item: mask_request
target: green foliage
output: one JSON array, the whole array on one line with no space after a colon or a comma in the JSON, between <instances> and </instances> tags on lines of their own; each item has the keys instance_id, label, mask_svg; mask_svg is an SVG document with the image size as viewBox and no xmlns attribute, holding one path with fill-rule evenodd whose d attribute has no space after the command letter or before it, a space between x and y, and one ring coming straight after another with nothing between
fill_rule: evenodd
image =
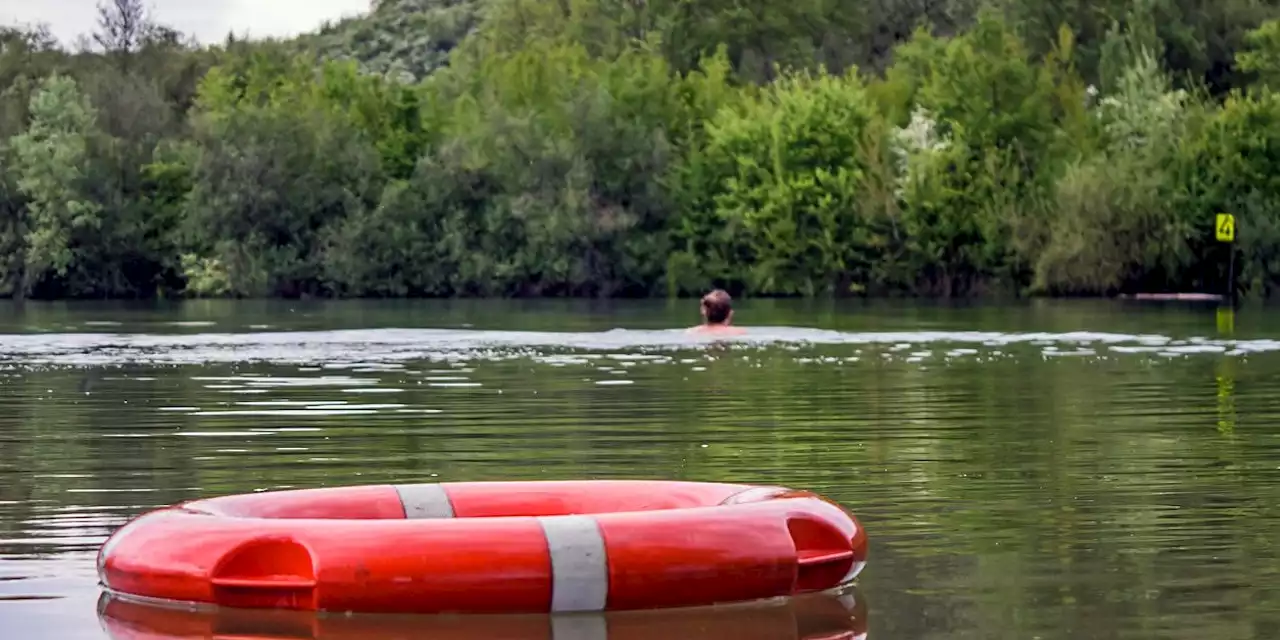
<instances>
[{"instance_id":1,"label":"green foliage","mask_svg":"<svg viewBox=\"0 0 1280 640\"><path fill-rule=\"evenodd\" d=\"M1193 103L1185 91L1174 90L1155 57L1148 50L1134 53L1130 67L1120 72L1115 93L1102 98L1094 112L1099 134L1099 150L1071 164L1058 182L1046 245L1035 261L1034 289L1062 293L1108 293L1136 283L1158 288L1178 285L1177 276L1192 264L1183 215L1174 196L1177 186L1168 168L1177 162L1181 141L1190 130Z\"/></svg>"},{"instance_id":2,"label":"green foliage","mask_svg":"<svg viewBox=\"0 0 1280 640\"><path fill-rule=\"evenodd\" d=\"M1060 26L1067 25L1076 33L1083 73L1086 80L1109 91L1108 78L1113 79L1128 63L1114 57L1114 34L1121 31L1139 34L1141 45L1155 55L1164 67L1176 71L1173 78L1179 88L1188 89L1203 83L1220 95L1241 84L1235 68L1235 53L1245 45L1246 34L1266 20L1280 17L1280 4L1269 0L1073 0L1046 2L1035 0L1000 0L991 4L1000 7L1003 16L1017 27L1033 51L1044 52L1053 46Z\"/></svg>"},{"instance_id":3,"label":"green foliage","mask_svg":"<svg viewBox=\"0 0 1280 640\"><path fill-rule=\"evenodd\" d=\"M252 296L314 292L321 273L321 235L324 227L361 214L374 203L384 174L373 135L381 122L363 116L361 96L343 70L327 66L321 74L298 62L278 71L265 62L251 66L242 77L215 68L206 78L193 122L193 140L198 146L191 169L193 186L187 197L182 226L184 245L200 258L201 274L215 267L226 275L211 280L221 283L224 276L229 293Z\"/></svg>"},{"instance_id":4,"label":"green foliage","mask_svg":"<svg viewBox=\"0 0 1280 640\"><path fill-rule=\"evenodd\" d=\"M798 74L784 76L758 95L719 110L707 125L706 147L688 160L699 164L707 194L696 194L696 199L710 204L708 223L690 228L698 232L719 226L717 255L721 263L708 265L713 272L738 273L747 289L764 294L807 294L842 292L868 283L875 245L882 244L885 224L860 210L860 186L866 169L861 151L864 138L872 134L876 110L855 71L842 76Z\"/></svg>"},{"instance_id":5,"label":"green foliage","mask_svg":"<svg viewBox=\"0 0 1280 640\"><path fill-rule=\"evenodd\" d=\"M29 107L30 119L27 130L11 139L13 170L17 189L26 199L26 231L22 250L25 255L23 274L37 276L48 270L64 277L77 260L77 247L91 242L89 236L101 226L101 204L85 198L89 137L95 134L96 114L72 78L53 74L43 81L32 97Z\"/></svg>"},{"instance_id":6,"label":"green foliage","mask_svg":"<svg viewBox=\"0 0 1280 640\"><path fill-rule=\"evenodd\" d=\"M1280 220L1275 213L1280 205L1280 94L1262 93L1258 95L1232 95L1187 145L1179 177L1185 185L1186 232L1193 250L1216 257L1209 265L1216 271L1225 268L1225 249L1213 241L1213 217L1218 212L1232 212L1237 219L1239 285L1245 294L1271 297L1280 283ZM1223 281L1215 276L1215 284Z\"/></svg>"},{"instance_id":7,"label":"green foliage","mask_svg":"<svg viewBox=\"0 0 1280 640\"><path fill-rule=\"evenodd\" d=\"M323 61L351 61L357 63L362 71L400 81L412 82L424 79L437 69L447 64L451 50L473 31L478 22L483 0L381 0L368 15L344 20L324 27L319 32L302 37L297 44L301 49L313 52Z\"/></svg>"},{"instance_id":8,"label":"green foliage","mask_svg":"<svg viewBox=\"0 0 1280 640\"><path fill-rule=\"evenodd\" d=\"M1274 89L1280 86L1280 20L1269 20L1247 34L1245 38L1246 45L1236 56L1237 65L1241 72L1252 75L1256 85L1270 89Z\"/></svg>"},{"instance_id":9,"label":"green foliage","mask_svg":"<svg viewBox=\"0 0 1280 640\"><path fill-rule=\"evenodd\" d=\"M905 235L905 272L917 274L911 284L917 290L948 295L962 294L989 286L1014 291L1025 284L1028 260L1039 249L1035 240L1045 223L1041 205L1060 163L1077 147L1084 93L1071 64L1073 42L1067 33L1060 36L1060 46L1042 61L1035 60L1003 21L985 12L973 30L943 42L922 31L903 48L906 55L890 69L879 94L888 97L888 112L896 117L908 108L914 109L911 119L897 135L898 179L902 225Z\"/></svg>"},{"instance_id":10,"label":"green foliage","mask_svg":"<svg viewBox=\"0 0 1280 640\"><path fill-rule=\"evenodd\" d=\"M104 54L68 54L42 30L0 29L0 251L0 294L19 296L628 296L693 294L717 285L750 295L1091 295L1142 290L1221 290L1228 248L1211 237L1212 215L1223 210L1239 216L1239 288L1250 295L1272 295L1280 268L1279 167L1272 166L1280 123L1280 17L1271 3L1165 0L1038 3L1023 0L893 3L576 0L382 0L370 12L297 39L196 46L147 17L127 43Z\"/></svg>"},{"instance_id":11,"label":"green foliage","mask_svg":"<svg viewBox=\"0 0 1280 640\"><path fill-rule=\"evenodd\" d=\"M495 52L452 70L438 90L455 92L450 99L456 106L423 179L462 181L462 187L446 200L442 217L450 229L446 264L457 265L449 279L451 291L485 294L581 294L650 293L658 286L667 249L665 231L670 208L662 183L680 136L690 128L684 119L686 110L679 83L661 57L635 47L610 60L592 57L583 45L544 40L516 53Z\"/></svg>"}]
</instances>

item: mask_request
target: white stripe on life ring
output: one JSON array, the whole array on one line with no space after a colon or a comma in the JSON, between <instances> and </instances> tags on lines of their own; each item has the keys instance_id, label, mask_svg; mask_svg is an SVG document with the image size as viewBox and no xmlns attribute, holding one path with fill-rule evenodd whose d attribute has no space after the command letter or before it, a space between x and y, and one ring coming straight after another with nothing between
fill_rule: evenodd
<instances>
[{"instance_id":1,"label":"white stripe on life ring","mask_svg":"<svg viewBox=\"0 0 1280 640\"><path fill-rule=\"evenodd\" d=\"M443 487L439 483L425 484L399 485L394 486L403 505L406 519L454 518L455 514L452 503Z\"/></svg>"},{"instance_id":2,"label":"white stripe on life ring","mask_svg":"<svg viewBox=\"0 0 1280 640\"><path fill-rule=\"evenodd\" d=\"M603 611L606 605L608 593L608 564L606 550L603 538L595 518L584 515L538 517L548 544L552 568L553 586L551 612L570 612Z\"/></svg>"}]
</instances>

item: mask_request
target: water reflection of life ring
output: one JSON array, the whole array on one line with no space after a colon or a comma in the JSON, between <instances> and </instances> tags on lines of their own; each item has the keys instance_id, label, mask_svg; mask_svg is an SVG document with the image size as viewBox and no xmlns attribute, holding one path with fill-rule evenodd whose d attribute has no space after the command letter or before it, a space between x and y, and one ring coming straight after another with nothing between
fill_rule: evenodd
<instances>
[{"instance_id":1,"label":"water reflection of life ring","mask_svg":"<svg viewBox=\"0 0 1280 640\"><path fill-rule=\"evenodd\" d=\"M865 640L868 611L856 589L849 587L840 590L724 606L638 611L620 611L568 614L502 614L440 615L366 614L345 615L293 610L233 609L212 607L184 608L147 603L105 593L99 599L99 619L110 640L400 640L411 638L438 640Z\"/></svg>"}]
</instances>

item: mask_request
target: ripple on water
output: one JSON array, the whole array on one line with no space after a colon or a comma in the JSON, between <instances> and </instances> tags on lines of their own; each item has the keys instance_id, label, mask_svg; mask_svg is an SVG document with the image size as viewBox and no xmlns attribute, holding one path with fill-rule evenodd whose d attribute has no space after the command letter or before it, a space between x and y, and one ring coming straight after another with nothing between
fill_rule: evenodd
<instances>
[{"instance_id":1,"label":"ripple on water","mask_svg":"<svg viewBox=\"0 0 1280 640\"><path fill-rule=\"evenodd\" d=\"M1280 611L1280 577L1272 539L1280 533L1279 361L1228 357L1274 351L1265 340L1234 341L1137 334L948 332L847 333L767 328L753 338L714 345L673 332L555 333L391 330L159 335L0 336L0 360L24 369L3 381L7 407L0 429L0 601L63 638L92 628L68 617L39 617L30 598L74 598L94 591L93 552L116 526L144 510L207 495L341 484L478 479L660 477L761 482L813 488L854 508L872 536L874 557L862 583L876 613L869 637L1246 638L1245 623L1268 629ZM79 391L85 372L51 366L98 364L127 369L98 379L89 396Z\"/></svg>"},{"instance_id":2,"label":"ripple on water","mask_svg":"<svg viewBox=\"0 0 1280 640\"><path fill-rule=\"evenodd\" d=\"M677 331L622 330L591 333L516 332L462 330L396 329L293 332L158 334L111 333L15 334L0 336L0 361L27 364L88 366L132 362L154 364L202 364L254 362L319 366L320 370L346 370L355 373L402 373L407 361L446 362L458 367L466 362L532 358L558 367L578 364L587 359L607 358L624 366L673 362L672 352L718 345L726 349L806 349L842 346L882 349L887 358L926 358L934 355L919 348L930 344L949 345L948 358L1001 355L1002 348L1018 346L1061 355L1064 348L1079 350L1104 348L1110 353L1260 353L1280 350L1280 341L1265 339L1244 340L1180 339L1161 335L1094 332L1014 333L962 331L942 332L844 332L784 327L753 327L748 335L713 341ZM324 378L307 380L305 384L340 384ZM210 382L248 384L234 377ZM303 382L277 379L267 384L299 384ZM599 353L563 353L567 350L587 350Z\"/></svg>"}]
</instances>

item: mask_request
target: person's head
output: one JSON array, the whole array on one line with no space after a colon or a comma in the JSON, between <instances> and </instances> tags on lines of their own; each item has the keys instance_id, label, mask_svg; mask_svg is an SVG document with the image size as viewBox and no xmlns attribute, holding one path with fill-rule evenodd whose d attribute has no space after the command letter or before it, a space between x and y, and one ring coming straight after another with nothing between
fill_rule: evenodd
<instances>
[{"instance_id":1,"label":"person's head","mask_svg":"<svg viewBox=\"0 0 1280 640\"><path fill-rule=\"evenodd\" d=\"M715 289L701 298L701 314L709 324L728 324L731 319L733 313L731 304L732 300L728 293L720 289Z\"/></svg>"}]
</instances>

